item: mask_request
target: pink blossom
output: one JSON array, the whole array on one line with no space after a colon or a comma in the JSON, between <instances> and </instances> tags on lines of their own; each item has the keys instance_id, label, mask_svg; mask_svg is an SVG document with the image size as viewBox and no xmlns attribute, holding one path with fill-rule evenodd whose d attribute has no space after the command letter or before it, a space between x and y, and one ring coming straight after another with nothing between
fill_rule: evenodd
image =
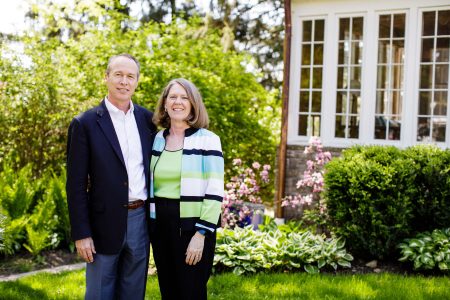
<instances>
[{"instance_id":1,"label":"pink blossom","mask_svg":"<svg viewBox=\"0 0 450 300\"><path fill-rule=\"evenodd\" d=\"M235 159L234 158L232 164L236 166L240 166L242 164L242 160L238 158Z\"/></svg>"},{"instance_id":2,"label":"pink blossom","mask_svg":"<svg viewBox=\"0 0 450 300\"><path fill-rule=\"evenodd\" d=\"M294 195L289 196L282 199L282 205L295 207L302 206L306 207L303 209L312 210L317 215L321 215L321 219L327 213L326 204L320 196L324 189L324 171L323 166L332 159L331 154L332 153L323 151L323 145L318 137L311 137L308 146L306 146L304 152L308 159L306 161L306 168L301 177L296 184L297 189L299 189L299 193Z\"/></svg>"},{"instance_id":3,"label":"pink blossom","mask_svg":"<svg viewBox=\"0 0 450 300\"><path fill-rule=\"evenodd\" d=\"M231 170L235 173L225 185L224 199L222 203L223 211L222 225L225 227L232 227L236 226L247 217L253 213L248 207L241 205L245 202L262 203L260 193L265 186L270 181L269 170L271 169L270 165L263 165L261 170L261 164L258 162L252 162L251 167L247 167L242 160L237 158L233 160L234 168ZM262 172L255 173L256 170L260 170Z\"/></svg>"},{"instance_id":4,"label":"pink blossom","mask_svg":"<svg viewBox=\"0 0 450 300\"><path fill-rule=\"evenodd\" d=\"M314 166L314 162L310 160L309 160L305 163L307 164L307 168L308 170L312 170Z\"/></svg>"},{"instance_id":5,"label":"pink blossom","mask_svg":"<svg viewBox=\"0 0 450 300\"><path fill-rule=\"evenodd\" d=\"M310 205L311 204L313 199L311 198L313 198L311 194L309 194L307 195L302 198L306 204Z\"/></svg>"}]
</instances>

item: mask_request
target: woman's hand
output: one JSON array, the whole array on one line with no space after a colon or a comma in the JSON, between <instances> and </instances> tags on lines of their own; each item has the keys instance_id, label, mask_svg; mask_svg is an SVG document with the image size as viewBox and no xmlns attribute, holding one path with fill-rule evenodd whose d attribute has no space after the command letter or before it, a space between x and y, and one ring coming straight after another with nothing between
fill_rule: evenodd
<instances>
[{"instance_id":1,"label":"woman's hand","mask_svg":"<svg viewBox=\"0 0 450 300\"><path fill-rule=\"evenodd\" d=\"M201 260L204 246L204 242L205 236L201 234L197 231L193 237L192 237L187 249L186 254L186 258L185 262L189 265L195 265Z\"/></svg>"}]
</instances>

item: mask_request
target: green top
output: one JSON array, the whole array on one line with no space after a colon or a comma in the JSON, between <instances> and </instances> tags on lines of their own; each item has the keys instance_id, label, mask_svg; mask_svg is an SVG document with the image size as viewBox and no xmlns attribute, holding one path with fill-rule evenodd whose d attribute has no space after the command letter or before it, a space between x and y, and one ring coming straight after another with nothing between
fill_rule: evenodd
<instances>
[{"instance_id":1,"label":"green top","mask_svg":"<svg viewBox=\"0 0 450 300\"><path fill-rule=\"evenodd\" d=\"M159 197L173 199L179 199L180 197L181 171L182 149L174 151L169 151L164 149L155 167L154 172L154 196Z\"/></svg>"}]
</instances>

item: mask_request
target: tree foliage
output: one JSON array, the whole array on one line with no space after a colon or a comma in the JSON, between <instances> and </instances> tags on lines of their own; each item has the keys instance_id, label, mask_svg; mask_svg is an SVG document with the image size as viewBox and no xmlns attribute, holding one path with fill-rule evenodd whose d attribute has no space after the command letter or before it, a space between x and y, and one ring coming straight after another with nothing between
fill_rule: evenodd
<instances>
[{"instance_id":1,"label":"tree foliage","mask_svg":"<svg viewBox=\"0 0 450 300\"><path fill-rule=\"evenodd\" d=\"M86 32L89 27L103 21L101 13L92 14L92 5L120 18L122 28L135 28L148 22L163 23L175 23L180 20L187 20L192 17L197 16L202 17L202 24L220 31L222 36L221 42L225 50L232 49L250 53L255 60L256 67L263 75L258 79L267 89L280 88L281 84L282 62L284 28L283 24L284 16L284 1L278 0L170 0L100 0L90 1L88 6L84 0L72 0L77 13L72 13L70 4L59 5L57 10L52 10L52 14L45 14L42 7L46 10L49 6L46 0L35 0L34 4L28 14L28 18L47 36L54 37L59 36L62 40L68 36L75 37ZM129 20L131 16L137 17L134 21ZM51 26L41 26L43 22ZM57 7L53 3L52 7Z\"/></svg>"},{"instance_id":2,"label":"tree foliage","mask_svg":"<svg viewBox=\"0 0 450 300\"><path fill-rule=\"evenodd\" d=\"M31 30L20 40L24 53L18 53L7 43L1 43L0 78L0 118L1 160L11 160L17 169L32 161L36 172L48 167L55 167L64 163L67 128L71 118L90 107L97 105L107 92L103 82L104 72L109 56L128 51L141 61L141 73L140 84L132 100L152 110L164 86L173 78L184 77L193 81L200 89L211 119L211 129L221 136L226 163L231 164L232 158L238 157L250 161L257 160L263 163L274 163L276 136L278 129L279 113L275 93L268 93L258 82L259 77L245 70L251 65L251 56L233 51L223 51L220 31L206 26L198 19L194 18L188 21L179 20L170 24L149 22L133 29L134 20L112 8L118 1L100 0L87 5L85 1L77 1L73 7L52 5L33 7L33 11L41 21L39 30ZM68 15L81 22L68 22ZM74 28L79 28L76 34L66 34Z\"/></svg>"}]
</instances>

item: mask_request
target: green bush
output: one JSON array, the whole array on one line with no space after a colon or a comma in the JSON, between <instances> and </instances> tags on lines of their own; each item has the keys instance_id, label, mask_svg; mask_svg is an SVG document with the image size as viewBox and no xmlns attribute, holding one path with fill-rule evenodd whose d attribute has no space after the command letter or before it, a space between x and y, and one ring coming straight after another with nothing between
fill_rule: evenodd
<instances>
[{"instance_id":1,"label":"green bush","mask_svg":"<svg viewBox=\"0 0 450 300\"><path fill-rule=\"evenodd\" d=\"M227 229L219 229L217 233L217 242L214 260L215 270L231 270L237 274L271 271L299 270L302 268L309 273L317 273L324 267L331 267L336 270L338 266L345 267L351 267L350 262L354 258L344 249L345 243L342 239L326 238L322 235L315 235L308 231L286 233L277 229L264 231L254 231L251 226L243 228Z\"/></svg>"},{"instance_id":2,"label":"green bush","mask_svg":"<svg viewBox=\"0 0 450 300\"><path fill-rule=\"evenodd\" d=\"M399 244L402 256L399 260L403 262L412 262L415 270L428 270L437 268L442 271L448 272L450 269L450 227L442 230L436 229L430 234L429 232L420 233L415 238L409 239L405 239L403 243Z\"/></svg>"},{"instance_id":3,"label":"green bush","mask_svg":"<svg viewBox=\"0 0 450 300\"><path fill-rule=\"evenodd\" d=\"M32 170L32 163L28 164L24 167L17 171L12 168L11 164L3 163L3 171L0 177L0 201L4 214L11 219L15 219L31 212L37 197L41 191L41 181L33 177Z\"/></svg>"},{"instance_id":4,"label":"green bush","mask_svg":"<svg viewBox=\"0 0 450 300\"><path fill-rule=\"evenodd\" d=\"M54 173L48 174L46 189L43 199L43 203L52 203L53 214L48 219L44 216L40 216L46 226L53 234L53 238L51 244L52 248L59 246L67 246L72 247L70 232L70 223L67 203L65 186L66 180L66 174L65 170L62 170L59 176Z\"/></svg>"},{"instance_id":5,"label":"green bush","mask_svg":"<svg viewBox=\"0 0 450 300\"><path fill-rule=\"evenodd\" d=\"M57 37L44 36L39 32L29 31L30 35L19 38L24 47L24 55L14 55L14 49L8 47L8 43L0 43L0 99L0 124L0 159L7 157L13 161L15 171L31 162L36 175L50 167L58 171L64 163L67 133L67 129L71 119L88 108L98 105L107 92L103 80L108 58L119 53L128 52L137 57L141 63L140 83L133 98L135 102L153 111L164 87L173 78L184 77L193 81L198 87L202 95L210 117L210 128L221 137L227 169L231 167L232 158L239 157L244 160L272 164L275 160L275 153L279 130L280 110L276 92L268 92L258 83L259 75L246 71L252 64L251 56L233 51L223 51L220 32L202 25L195 19L185 22L175 22L171 25L146 23L136 29L122 28L122 23L131 21L119 19L124 16L98 6L87 6L81 3L75 5L74 12L67 8L63 11L56 10L52 4L39 14L49 13L43 21L50 20L50 24L40 24L50 30L60 31L60 27L50 28L58 23L55 18L64 23L61 14L85 15L93 18L80 34L62 41Z\"/></svg>"},{"instance_id":6,"label":"green bush","mask_svg":"<svg viewBox=\"0 0 450 300\"><path fill-rule=\"evenodd\" d=\"M33 178L32 171L32 164L28 164L17 172L13 170L10 164L3 162L3 171L0 175L0 209L5 218L5 224L3 246L1 252L8 254L12 254L17 251L22 247L22 243L26 240L26 236L25 227L28 222L28 217L32 212L41 188L41 181Z\"/></svg>"},{"instance_id":7,"label":"green bush","mask_svg":"<svg viewBox=\"0 0 450 300\"><path fill-rule=\"evenodd\" d=\"M0 252L10 255L21 250L23 247L35 256L38 256L42 250L49 248L55 248L61 245L66 246L70 245L70 228L65 193L65 172L63 171L59 177L49 170L45 171L39 178L33 178L30 164L14 173L10 165L4 164L3 171L0 175L0 211L4 215L2 245Z\"/></svg>"},{"instance_id":8,"label":"green bush","mask_svg":"<svg viewBox=\"0 0 450 300\"><path fill-rule=\"evenodd\" d=\"M6 224L5 219L7 218L4 215L0 213L0 254L3 251L4 247L4 235Z\"/></svg>"},{"instance_id":9,"label":"green bush","mask_svg":"<svg viewBox=\"0 0 450 300\"><path fill-rule=\"evenodd\" d=\"M344 151L342 157L333 159L326 167L325 180L325 194L331 225L336 234L343 237L347 240L350 250L356 255L369 258L373 257L382 259L396 254L396 242L423 230L430 230L444 226L450 226L450 221L448 209L450 202L449 152L432 146L418 146L403 150L394 147L374 146L357 146Z\"/></svg>"},{"instance_id":10,"label":"green bush","mask_svg":"<svg viewBox=\"0 0 450 300\"><path fill-rule=\"evenodd\" d=\"M404 193L404 188L412 185L412 178L409 169L402 165L400 150L393 147L372 146L374 147L356 147L348 151L344 151L342 157L333 160L326 165L325 182L325 197L333 230L337 235L345 238L348 242L352 252L356 255L364 256L387 257L396 246L399 238L404 238L409 232L409 225L411 218L411 200L408 193Z\"/></svg>"},{"instance_id":11,"label":"green bush","mask_svg":"<svg viewBox=\"0 0 450 300\"><path fill-rule=\"evenodd\" d=\"M404 151L405 158L405 162L412 171L414 182L412 187L413 195L411 198L413 207L412 232L417 233L427 231L431 231L437 228L443 228L450 227L450 188L450 150L442 150L434 146L421 145L409 148Z\"/></svg>"},{"instance_id":12,"label":"green bush","mask_svg":"<svg viewBox=\"0 0 450 300\"><path fill-rule=\"evenodd\" d=\"M28 221L28 216L22 216L22 217L12 220L6 216L4 233L3 240L3 247L1 248L1 252L7 255L11 255L18 251L22 248L22 244L26 241L26 236L25 227Z\"/></svg>"}]
</instances>

